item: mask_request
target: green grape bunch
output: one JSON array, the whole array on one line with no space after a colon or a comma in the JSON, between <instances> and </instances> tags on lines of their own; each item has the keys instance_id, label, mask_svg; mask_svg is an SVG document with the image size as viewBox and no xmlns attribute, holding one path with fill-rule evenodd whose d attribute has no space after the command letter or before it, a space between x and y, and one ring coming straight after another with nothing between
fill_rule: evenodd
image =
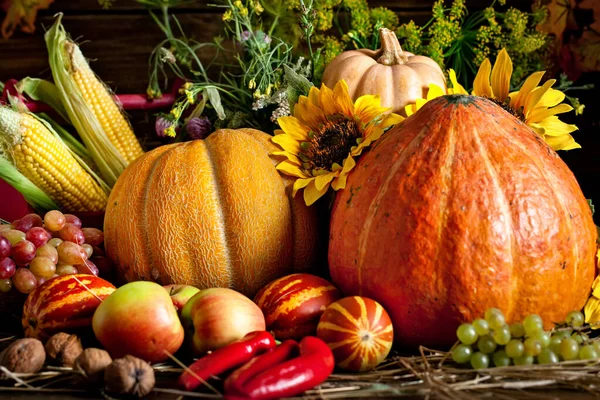
<instances>
[{"instance_id":1,"label":"green grape bunch","mask_svg":"<svg viewBox=\"0 0 600 400\"><path fill-rule=\"evenodd\" d=\"M506 367L512 365L553 364L561 361L580 360L591 360L600 358L600 340L591 340L585 332L584 317L580 311L572 311L568 313L563 323L559 324L551 331L545 331L543 320L539 315L535 314L528 315L520 322L508 324L502 311L496 308L490 308L485 311L484 318L476 319L469 323L463 323L457 329L456 333L458 342L451 351L451 356L454 362L471 367L476 370L493 367Z\"/></svg>"}]
</instances>

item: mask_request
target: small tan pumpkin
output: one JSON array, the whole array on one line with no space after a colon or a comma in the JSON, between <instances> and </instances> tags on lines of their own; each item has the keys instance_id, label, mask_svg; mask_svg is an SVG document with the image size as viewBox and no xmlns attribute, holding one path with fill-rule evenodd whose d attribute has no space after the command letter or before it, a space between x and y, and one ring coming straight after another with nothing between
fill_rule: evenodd
<instances>
[{"instance_id":1,"label":"small tan pumpkin","mask_svg":"<svg viewBox=\"0 0 600 400\"><path fill-rule=\"evenodd\" d=\"M435 61L427 57L413 54L402 50L395 33L385 28L381 28L380 33L382 48L376 51L365 49L353 50L344 52L335 58L325 69L321 82L332 89L338 81L344 79L348 85L350 95L355 101L359 96L371 94L380 96L382 106L392 108L392 112L401 113L406 105L414 103L419 98L425 98L430 84L434 84L445 90L446 84L444 73Z\"/></svg>"}]
</instances>

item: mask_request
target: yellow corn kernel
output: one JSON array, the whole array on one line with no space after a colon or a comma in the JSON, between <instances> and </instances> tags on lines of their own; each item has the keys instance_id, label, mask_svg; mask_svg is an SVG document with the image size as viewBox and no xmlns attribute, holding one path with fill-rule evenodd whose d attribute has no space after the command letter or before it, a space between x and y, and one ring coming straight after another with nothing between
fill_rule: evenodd
<instances>
[{"instance_id":1,"label":"yellow corn kernel","mask_svg":"<svg viewBox=\"0 0 600 400\"><path fill-rule=\"evenodd\" d=\"M80 91L85 102L92 111L109 139L128 164L144 153L144 152L128 121L115 101L105 86L96 76L85 59L78 46L73 43L68 41L66 44L71 54L71 75Z\"/></svg>"},{"instance_id":2,"label":"yellow corn kernel","mask_svg":"<svg viewBox=\"0 0 600 400\"><path fill-rule=\"evenodd\" d=\"M13 163L18 170L52 199L66 212L78 212L101 211L105 209L107 201L107 195L97 182L89 175L68 150L67 146L36 118L29 114L21 113L2 107L0 111L0 143L5 153L10 155Z\"/></svg>"}]
</instances>

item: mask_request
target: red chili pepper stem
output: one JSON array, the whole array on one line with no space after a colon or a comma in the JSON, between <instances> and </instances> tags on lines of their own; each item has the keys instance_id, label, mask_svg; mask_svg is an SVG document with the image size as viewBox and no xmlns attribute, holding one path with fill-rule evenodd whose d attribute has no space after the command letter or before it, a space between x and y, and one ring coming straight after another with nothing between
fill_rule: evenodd
<instances>
[{"instance_id":1,"label":"red chili pepper stem","mask_svg":"<svg viewBox=\"0 0 600 400\"><path fill-rule=\"evenodd\" d=\"M257 356L236 370L225 380L224 385L225 392L229 395L234 394L242 397L246 395L244 388L245 384L259 374L273 367L299 355L299 346L297 342L293 340L286 340L276 347L261 355Z\"/></svg>"},{"instance_id":2,"label":"red chili pepper stem","mask_svg":"<svg viewBox=\"0 0 600 400\"><path fill-rule=\"evenodd\" d=\"M240 366L247 362L255 356L262 353L267 350L275 347L275 341L272 335L265 331L256 331L248 334L243 338L217 350L199 359L189 366L180 376L178 380L178 386L186 390L191 391L200 386L203 382L213 377Z\"/></svg>"}]
</instances>

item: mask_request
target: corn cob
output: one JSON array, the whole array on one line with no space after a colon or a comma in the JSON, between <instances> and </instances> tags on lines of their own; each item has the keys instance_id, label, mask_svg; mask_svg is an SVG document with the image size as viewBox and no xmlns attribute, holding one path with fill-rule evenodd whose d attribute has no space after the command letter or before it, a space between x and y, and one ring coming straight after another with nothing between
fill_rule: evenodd
<instances>
[{"instance_id":1,"label":"corn cob","mask_svg":"<svg viewBox=\"0 0 600 400\"><path fill-rule=\"evenodd\" d=\"M78 46L71 41L65 41L65 48L70 57L71 64L69 70L88 107L92 109L102 128L111 142L117 149L124 159L129 163L144 153L140 144L134 133L128 120L126 119L121 110L105 86L96 76L89 66Z\"/></svg>"},{"instance_id":2,"label":"corn cob","mask_svg":"<svg viewBox=\"0 0 600 400\"><path fill-rule=\"evenodd\" d=\"M67 146L46 126L31 114L14 111L6 107L0 107L0 151L19 171L53 200L66 212L104 211L107 201L107 193L82 166L70 152Z\"/></svg>"},{"instance_id":3,"label":"corn cob","mask_svg":"<svg viewBox=\"0 0 600 400\"><path fill-rule=\"evenodd\" d=\"M61 22L62 14L59 14L57 20L45 35L49 56L49 61L54 81L58 91L58 96L71 122L76 129L99 170L104 181L112 187L129 162L141 155L143 151L128 122L102 82L98 80L84 58L76 44L69 40Z\"/></svg>"}]
</instances>

